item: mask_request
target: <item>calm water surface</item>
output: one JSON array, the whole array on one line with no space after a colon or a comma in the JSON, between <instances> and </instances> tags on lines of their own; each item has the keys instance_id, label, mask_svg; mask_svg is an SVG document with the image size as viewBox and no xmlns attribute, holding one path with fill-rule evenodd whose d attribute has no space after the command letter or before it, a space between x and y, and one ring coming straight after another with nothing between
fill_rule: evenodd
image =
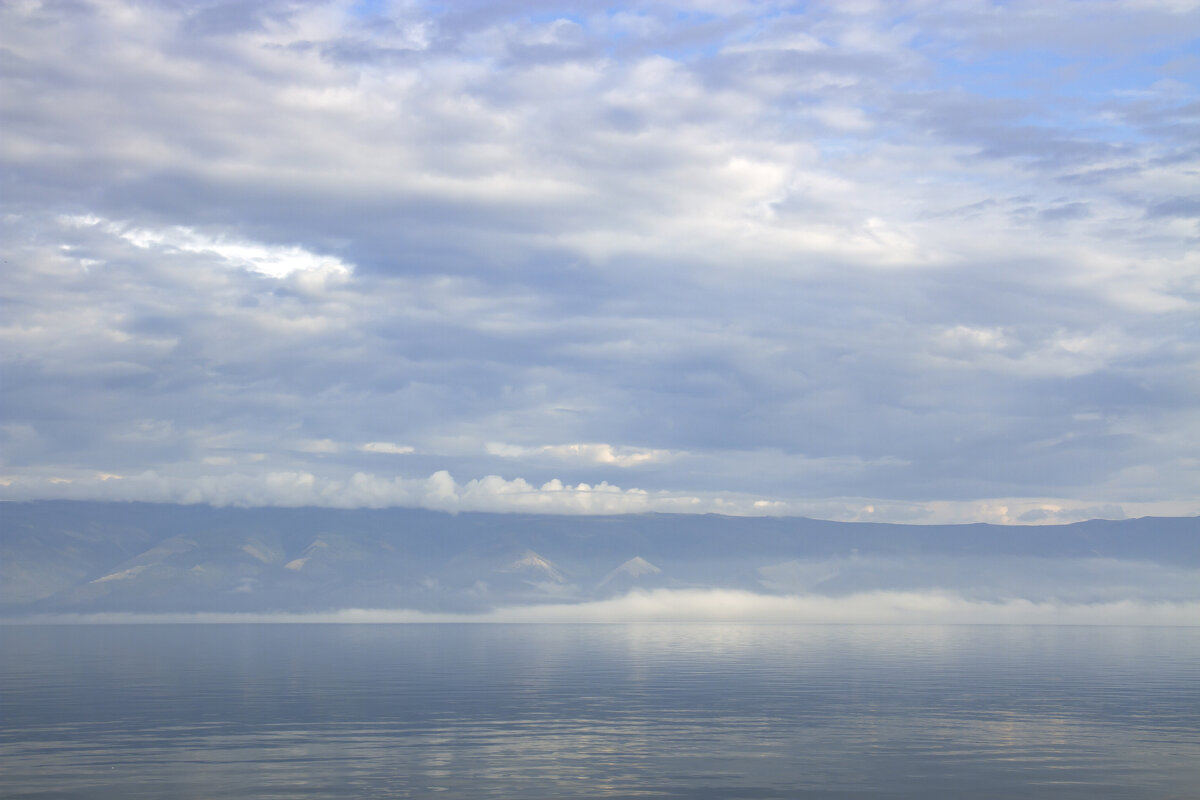
<instances>
[{"instance_id":1,"label":"calm water surface","mask_svg":"<svg viewBox=\"0 0 1200 800\"><path fill-rule=\"evenodd\" d=\"M1200 798L1200 628L906 627L836 626L266 625L0 627L0 796L52 798L634 797L695 798Z\"/></svg>"}]
</instances>

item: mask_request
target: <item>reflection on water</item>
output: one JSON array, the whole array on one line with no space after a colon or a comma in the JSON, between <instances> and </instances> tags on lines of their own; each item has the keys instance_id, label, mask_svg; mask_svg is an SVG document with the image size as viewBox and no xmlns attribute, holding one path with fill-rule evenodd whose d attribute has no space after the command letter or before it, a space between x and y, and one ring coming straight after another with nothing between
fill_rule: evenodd
<instances>
[{"instance_id":1,"label":"reflection on water","mask_svg":"<svg viewBox=\"0 0 1200 800\"><path fill-rule=\"evenodd\" d=\"M1200 784L1200 629L1128 628L815 626L184 625L0 628L0 797L460 797L931 798L948 797L1191 798Z\"/></svg>"}]
</instances>

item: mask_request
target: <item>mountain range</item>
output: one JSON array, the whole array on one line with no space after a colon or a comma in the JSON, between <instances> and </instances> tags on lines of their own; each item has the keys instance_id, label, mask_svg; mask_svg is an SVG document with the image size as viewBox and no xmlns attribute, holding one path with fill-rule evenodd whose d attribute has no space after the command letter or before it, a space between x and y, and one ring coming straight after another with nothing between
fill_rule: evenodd
<instances>
[{"instance_id":1,"label":"mountain range","mask_svg":"<svg viewBox=\"0 0 1200 800\"><path fill-rule=\"evenodd\" d=\"M1059 598L1086 602L1127 598L1159 600L1196 599L1200 594L1200 517L1097 520L1062 526L938 526L832 522L813 519L700 515L563 516L475 513L450 514L416 509L346 510L322 508L219 508L201 506L45 501L0 503L0 615L106 612L309 611L348 608L401 608L426 611L477 612L502 606L581 602L652 589L739 589L758 593L843 595L880 590L940 590L982 599Z\"/></svg>"}]
</instances>

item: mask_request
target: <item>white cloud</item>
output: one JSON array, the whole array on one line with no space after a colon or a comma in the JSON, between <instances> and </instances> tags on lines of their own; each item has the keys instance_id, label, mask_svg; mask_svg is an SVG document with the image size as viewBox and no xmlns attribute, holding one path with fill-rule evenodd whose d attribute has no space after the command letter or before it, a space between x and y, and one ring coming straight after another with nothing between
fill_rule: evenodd
<instances>
[{"instance_id":1,"label":"white cloud","mask_svg":"<svg viewBox=\"0 0 1200 800\"><path fill-rule=\"evenodd\" d=\"M411 454L416 451L412 446L406 445L402 445L390 442L369 442L360 446L360 450L364 452L397 455Z\"/></svg>"},{"instance_id":2,"label":"white cloud","mask_svg":"<svg viewBox=\"0 0 1200 800\"><path fill-rule=\"evenodd\" d=\"M585 464L608 465L626 468L670 459L676 455L666 450L629 447L617 447L603 443L578 443L530 447L496 442L486 444L486 450L489 454L507 458L521 459L531 457L545 456L555 460Z\"/></svg>"},{"instance_id":3,"label":"white cloud","mask_svg":"<svg viewBox=\"0 0 1200 800\"><path fill-rule=\"evenodd\" d=\"M835 520L938 524L981 522L1010 525L1060 524L1098 518L1200 515L1200 505L1193 501L1103 503L1061 498L997 498L956 501L900 501L883 498L843 498L791 499L723 491L682 492L617 486L604 481L568 483L556 478L536 484L524 479L489 475L460 483L444 469L423 478L389 477L363 472L327 477L310 472L265 470L258 472L224 472L220 474L162 474L152 471L124 474L79 471L33 477L27 474L0 475L0 500L25 500L54 498L245 506L360 508L417 507L454 513L467 511L607 515L653 512L742 516L801 516Z\"/></svg>"},{"instance_id":4,"label":"white cloud","mask_svg":"<svg viewBox=\"0 0 1200 800\"><path fill-rule=\"evenodd\" d=\"M211 255L232 266L275 278L284 278L296 273L310 273L329 279L343 279L352 272L352 267L331 256L318 255L298 246L278 246L220 236L206 235L184 226L156 229L139 228L90 215L60 216L63 224L79 227L97 227L141 249L176 251Z\"/></svg>"},{"instance_id":5,"label":"white cloud","mask_svg":"<svg viewBox=\"0 0 1200 800\"><path fill-rule=\"evenodd\" d=\"M760 37L727 45L721 50L725 53L749 53L775 50L810 53L828 49L827 45L811 34L803 32L793 32L783 35Z\"/></svg>"}]
</instances>

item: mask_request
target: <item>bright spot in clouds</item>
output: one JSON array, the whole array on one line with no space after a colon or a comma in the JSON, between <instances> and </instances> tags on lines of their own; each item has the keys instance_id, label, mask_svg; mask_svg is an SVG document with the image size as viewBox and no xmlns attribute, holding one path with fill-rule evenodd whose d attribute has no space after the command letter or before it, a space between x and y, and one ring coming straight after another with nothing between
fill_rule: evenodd
<instances>
[{"instance_id":1,"label":"bright spot in clouds","mask_svg":"<svg viewBox=\"0 0 1200 800\"><path fill-rule=\"evenodd\" d=\"M410 454L414 452L414 448L410 446L397 444L389 442L368 442L359 448L364 452L397 455Z\"/></svg>"},{"instance_id":2,"label":"bright spot in clouds","mask_svg":"<svg viewBox=\"0 0 1200 800\"><path fill-rule=\"evenodd\" d=\"M588 443L553 445L545 445L538 447L530 447L492 442L487 444L486 449L489 454L502 457L519 459L537 456L543 456L562 461L630 467L670 458L671 454L664 450L651 450L626 447L622 448L602 443Z\"/></svg>"},{"instance_id":3,"label":"bright spot in clouds","mask_svg":"<svg viewBox=\"0 0 1200 800\"><path fill-rule=\"evenodd\" d=\"M70 226L94 226L140 249L173 251L211 255L232 266L275 278L283 278L298 272L313 272L336 276L347 276L353 270L335 257L317 255L297 246L272 246L254 242L202 234L192 229L181 226L159 229L136 228L90 215L61 217L61 221Z\"/></svg>"}]
</instances>

